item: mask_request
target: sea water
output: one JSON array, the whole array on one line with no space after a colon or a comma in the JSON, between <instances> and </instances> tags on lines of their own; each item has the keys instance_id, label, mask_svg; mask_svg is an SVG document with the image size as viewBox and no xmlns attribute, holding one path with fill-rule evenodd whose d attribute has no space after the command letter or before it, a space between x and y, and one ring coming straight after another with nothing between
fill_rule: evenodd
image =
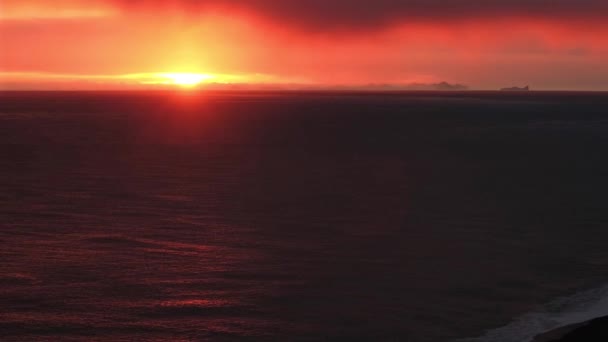
<instances>
[{"instance_id":1,"label":"sea water","mask_svg":"<svg viewBox=\"0 0 608 342\"><path fill-rule=\"evenodd\" d=\"M286 340L455 341L473 337L478 341L522 341L555 326L606 314L608 191L608 95L601 93L552 93L438 92L384 93L186 92L6 92L0 94L0 331L1 340L129 341Z\"/></svg>"}]
</instances>

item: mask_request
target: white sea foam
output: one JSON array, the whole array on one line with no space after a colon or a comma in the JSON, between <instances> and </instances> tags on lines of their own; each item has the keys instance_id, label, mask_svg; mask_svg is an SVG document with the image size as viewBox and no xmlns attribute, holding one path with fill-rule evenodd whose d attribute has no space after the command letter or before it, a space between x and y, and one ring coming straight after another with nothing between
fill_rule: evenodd
<instances>
[{"instance_id":1,"label":"white sea foam","mask_svg":"<svg viewBox=\"0 0 608 342\"><path fill-rule=\"evenodd\" d=\"M528 313L521 316L509 324L505 326L492 330L487 331L484 335L474 338L459 340L459 342L529 342L533 340L535 336L560 327L581 322L608 315L608 284L601 287L581 292L571 296L558 299L546 305L544 310L537 312Z\"/></svg>"}]
</instances>

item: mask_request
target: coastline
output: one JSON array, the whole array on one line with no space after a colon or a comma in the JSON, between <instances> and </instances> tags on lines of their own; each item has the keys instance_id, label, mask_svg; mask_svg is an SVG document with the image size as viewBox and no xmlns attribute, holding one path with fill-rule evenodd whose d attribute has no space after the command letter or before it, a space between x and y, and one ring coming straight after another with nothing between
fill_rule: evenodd
<instances>
[{"instance_id":1,"label":"coastline","mask_svg":"<svg viewBox=\"0 0 608 342\"><path fill-rule=\"evenodd\" d=\"M531 342L572 342L576 341L595 342L595 341L600 342L608 341L608 316L603 316L579 323L562 326L536 336Z\"/></svg>"}]
</instances>

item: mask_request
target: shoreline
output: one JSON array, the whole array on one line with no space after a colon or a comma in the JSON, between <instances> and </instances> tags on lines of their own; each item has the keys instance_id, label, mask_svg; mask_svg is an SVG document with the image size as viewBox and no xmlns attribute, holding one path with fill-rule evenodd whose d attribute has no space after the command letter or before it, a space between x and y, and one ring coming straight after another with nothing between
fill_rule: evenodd
<instances>
[{"instance_id":1,"label":"shoreline","mask_svg":"<svg viewBox=\"0 0 608 342\"><path fill-rule=\"evenodd\" d=\"M608 316L603 316L582 322L559 327L538 335L530 342L573 342L577 341L594 342L603 342L608 341Z\"/></svg>"}]
</instances>

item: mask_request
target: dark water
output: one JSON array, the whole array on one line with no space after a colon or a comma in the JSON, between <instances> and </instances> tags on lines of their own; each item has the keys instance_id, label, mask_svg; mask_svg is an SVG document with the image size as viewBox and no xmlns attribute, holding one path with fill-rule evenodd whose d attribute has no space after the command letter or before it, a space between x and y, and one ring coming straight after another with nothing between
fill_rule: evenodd
<instances>
[{"instance_id":1,"label":"dark water","mask_svg":"<svg viewBox=\"0 0 608 342\"><path fill-rule=\"evenodd\" d=\"M4 341L180 341L285 340L446 341L483 335L481 341L521 341L540 330L608 310L605 284L608 280L608 95L596 93L411 93L407 94L267 93L1 93L0 106L0 339Z\"/></svg>"}]
</instances>

